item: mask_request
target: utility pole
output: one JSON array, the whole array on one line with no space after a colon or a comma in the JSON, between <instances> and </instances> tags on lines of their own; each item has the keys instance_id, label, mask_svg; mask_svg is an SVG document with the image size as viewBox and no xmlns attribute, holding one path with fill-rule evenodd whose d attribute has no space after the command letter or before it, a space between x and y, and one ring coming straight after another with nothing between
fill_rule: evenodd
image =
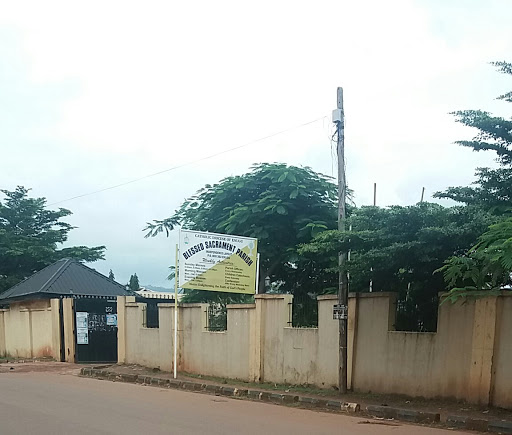
<instances>
[{"instance_id":1,"label":"utility pole","mask_svg":"<svg viewBox=\"0 0 512 435\"><path fill-rule=\"evenodd\" d=\"M344 394L347 390L347 333L348 301L348 280L346 268L347 255L346 252L339 252L339 259L338 307L339 311L338 317L339 325L339 374L338 379L339 393ZM346 209L346 184L345 169L344 146L344 119L343 96L343 88L337 87L337 109L333 111L333 121L336 125L337 137L338 179L338 231L345 231Z\"/></svg>"}]
</instances>

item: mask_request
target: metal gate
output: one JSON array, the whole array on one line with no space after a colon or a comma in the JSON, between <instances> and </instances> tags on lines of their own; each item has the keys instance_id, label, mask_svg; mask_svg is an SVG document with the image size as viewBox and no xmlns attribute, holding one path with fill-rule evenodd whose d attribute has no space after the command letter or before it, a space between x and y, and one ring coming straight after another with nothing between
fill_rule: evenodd
<instances>
[{"instance_id":1,"label":"metal gate","mask_svg":"<svg viewBox=\"0 0 512 435\"><path fill-rule=\"evenodd\" d=\"M117 302L115 298L78 298L74 300L75 324L76 362L82 363L99 362L117 362L118 357L117 350Z\"/></svg>"}]
</instances>

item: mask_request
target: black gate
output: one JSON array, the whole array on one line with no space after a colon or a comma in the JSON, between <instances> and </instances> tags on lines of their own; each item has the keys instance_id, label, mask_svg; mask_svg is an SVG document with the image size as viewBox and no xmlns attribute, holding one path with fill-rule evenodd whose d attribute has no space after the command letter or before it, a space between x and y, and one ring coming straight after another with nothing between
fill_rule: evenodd
<instances>
[{"instance_id":1,"label":"black gate","mask_svg":"<svg viewBox=\"0 0 512 435\"><path fill-rule=\"evenodd\" d=\"M76 362L82 363L91 362L117 362L117 302L115 298L78 298L74 300L75 312L75 329L76 351Z\"/></svg>"}]
</instances>

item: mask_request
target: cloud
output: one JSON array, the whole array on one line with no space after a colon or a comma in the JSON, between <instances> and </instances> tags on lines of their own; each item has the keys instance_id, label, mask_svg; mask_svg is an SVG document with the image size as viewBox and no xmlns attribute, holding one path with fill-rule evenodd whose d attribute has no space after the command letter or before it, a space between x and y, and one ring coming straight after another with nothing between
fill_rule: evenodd
<instances>
[{"instance_id":1,"label":"cloud","mask_svg":"<svg viewBox=\"0 0 512 435\"><path fill-rule=\"evenodd\" d=\"M503 103L491 100L509 86L486 62L504 58L511 48L507 20L512 8L506 1L492 1L492 7L480 8L479 2L455 3L456 10L442 2L399 0L392 2L373 1L259 2L253 5L233 1L203 2L91 2L81 5L63 1L35 2L11 2L4 7L0 24L11 35L0 48L8 76L0 85L0 95L10 94L11 103L24 109L9 111L12 129L0 133L1 143L10 145L9 168L1 175L0 184L11 187L18 183L34 187L34 193L52 202L127 181L261 138L277 131L330 114L335 105L336 87L342 85L345 91L347 166L349 185L355 190L357 204L372 203L374 182L378 183L378 205L416 203L424 186L429 194L450 185L469 184L476 166L492 164L491 156L473 153L451 144L458 139L471 137L472 131L454 123L449 111L473 107L503 112ZM319 122L224 155L124 187L62 204L74 211L73 223L77 225L70 242L108 245L107 261L96 266L104 273L111 268L123 282L135 271L145 283L162 284L173 257L173 239L143 239L141 229L146 221L167 216L201 186L233 174L242 174L255 162L278 161L307 166L329 175L334 174L329 122Z\"/></svg>"}]
</instances>

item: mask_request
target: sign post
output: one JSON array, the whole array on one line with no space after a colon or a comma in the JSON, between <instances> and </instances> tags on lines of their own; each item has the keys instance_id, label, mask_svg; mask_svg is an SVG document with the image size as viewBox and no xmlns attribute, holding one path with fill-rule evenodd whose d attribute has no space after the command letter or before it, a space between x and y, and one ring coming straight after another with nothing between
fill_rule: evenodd
<instances>
[{"instance_id":1,"label":"sign post","mask_svg":"<svg viewBox=\"0 0 512 435\"><path fill-rule=\"evenodd\" d=\"M257 239L239 236L187 230L181 230L179 236L179 245L176 245L175 282L174 339L174 378L177 377L178 318L178 288L211 291L251 294L257 293L259 266L259 255L257 251Z\"/></svg>"}]
</instances>

